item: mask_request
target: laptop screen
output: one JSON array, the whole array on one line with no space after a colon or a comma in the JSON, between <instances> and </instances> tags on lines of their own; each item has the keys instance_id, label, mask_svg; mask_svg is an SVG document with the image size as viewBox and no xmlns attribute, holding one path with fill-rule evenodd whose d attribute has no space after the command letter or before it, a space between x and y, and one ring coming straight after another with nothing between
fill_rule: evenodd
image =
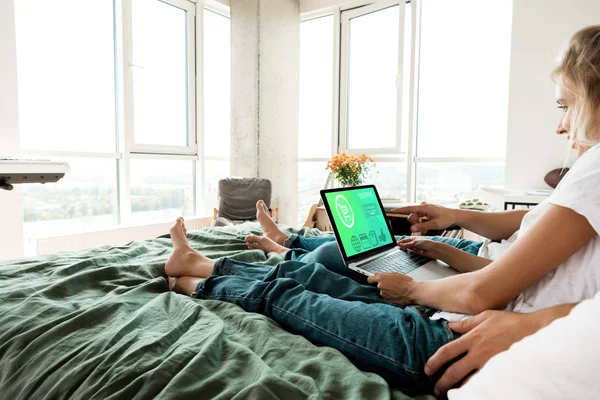
<instances>
[{"instance_id":1,"label":"laptop screen","mask_svg":"<svg viewBox=\"0 0 600 400\"><path fill-rule=\"evenodd\" d=\"M372 250L394 243L394 238L391 236L387 221L373 186L368 187L350 188L346 190L338 190L324 193L334 221L343 250L348 258Z\"/></svg>"}]
</instances>

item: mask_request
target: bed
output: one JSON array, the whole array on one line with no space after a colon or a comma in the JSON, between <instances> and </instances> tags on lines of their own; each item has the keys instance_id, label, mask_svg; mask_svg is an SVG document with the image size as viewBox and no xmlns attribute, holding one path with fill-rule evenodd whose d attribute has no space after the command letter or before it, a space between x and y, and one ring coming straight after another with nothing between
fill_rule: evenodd
<instances>
[{"instance_id":1,"label":"bed","mask_svg":"<svg viewBox=\"0 0 600 400\"><path fill-rule=\"evenodd\" d=\"M168 291L164 265L172 249L169 235L153 240L0 263L0 399L136 399L159 398L248 399L295 399L318 398L343 399L410 399L401 392L390 388L379 375L361 371L340 353L332 348L315 346L301 336L288 333L271 320L258 314L247 313L237 306L220 302L195 300ZM187 234L192 246L212 258L227 256L244 261L276 266L282 260L280 256L245 249L243 238L250 233L260 234L258 225L205 229ZM304 229L298 232L308 237L323 234L316 230ZM428 395L418 399L434 399Z\"/></svg>"}]
</instances>

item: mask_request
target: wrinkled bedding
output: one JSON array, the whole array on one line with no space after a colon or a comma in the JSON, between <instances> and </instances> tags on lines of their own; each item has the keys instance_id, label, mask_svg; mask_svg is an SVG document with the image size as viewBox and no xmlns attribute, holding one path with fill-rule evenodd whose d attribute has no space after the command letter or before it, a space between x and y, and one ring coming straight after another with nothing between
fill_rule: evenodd
<instances>
[{"instance_id":1,"label":"wrinkled bedding","mask_svg":"<svg viewBox=\"0 0 600 400\"><path fill-rule=\"evenodd\" d=\"M342 399L409 399L399 391L391 389L380 376L360 371L340 353L332 348L315 346L301 336L290 334L266 317L246 312L237 306L221 302L196 300L169 292L163 266L173 248L167 235L156 239L130 244L0 263L0 399L146 399L150 398L255 399L292 399L319 398ZM227 256L243 261L275 265L283 260L279 255L247 250L242 239L250 232L259 233L255 224L232 228L212 228L187 234L192 246L212 258ZM315 230L303 230L299 233L309 236L322 234Z\"/></svg>"}]
</instances>

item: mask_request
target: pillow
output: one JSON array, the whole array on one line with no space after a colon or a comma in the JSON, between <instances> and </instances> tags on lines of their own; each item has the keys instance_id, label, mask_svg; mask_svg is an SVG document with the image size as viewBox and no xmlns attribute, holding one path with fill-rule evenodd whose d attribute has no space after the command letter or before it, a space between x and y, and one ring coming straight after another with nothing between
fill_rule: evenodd
<instances>
[{"instance_id":1,"label":"pillow","mask_svg":"<svg viewBox=\"0 0 600 400\"><path fill-rule=\"evenodd\" d=\"M600 381L597 370L600 359L600 299L600 293L593 299L584 301L574 308L568 316L556 320L536 333L514 344L506 351L490 359L483 369L461 388L448 391L449 400L480 399L596 399L600 393Z\"/></svg>"},{"instance_id":2,"label":"pillow","mask_svg":"<svg viewBox=\"0 0 600 400\"><path fill-rule=\"evenodd\" d=\"M256 220L256 205L257 201L262 199L269 208L270 206L272 191L271 183L268 179L256 178L227 178L219 181L218 193L219 192L218 216L230 220Z\"/></svg>"}]
</instances>

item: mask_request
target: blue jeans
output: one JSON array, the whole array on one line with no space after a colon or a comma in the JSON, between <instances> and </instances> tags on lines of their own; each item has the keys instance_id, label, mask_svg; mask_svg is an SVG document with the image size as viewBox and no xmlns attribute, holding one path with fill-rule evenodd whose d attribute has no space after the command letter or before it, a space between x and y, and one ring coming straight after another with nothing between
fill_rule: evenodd
<instances>
[{"instance_id":1,"label":"blue jeans","mask_svg":"<svg viewBox=\"0 0 600 400\"><path fill-rule=\"evenodd\" d=\"M433 310L418 306L401 307L383 300L375 286L361 284L346 276L329 270L320 264L287 261L274 268L243 263L225 258L217 261L212 276L199 283L192 297L229 302L240 306L247 311L262 314L272 319L289 332L302 335L316 345L332 347L341 352L360 369L379 374L392 386L411 394L432 392L434 385L444 369L432 377L426 376L423 371L426 362L440 347L455 339L445 320L429 320ZM355 273L345 267L343 272Z\"/></svg>"},{"instance_id":2,"label":"blue jeans","mask_svg":"<svg viewBox=\"0 0 600 400\"><path fill-rule=\"evenodd\" d=\"M328 269L345 275L347 270L334 236L327 236L308 238L296 235L290 235L284 243L284 246L291 249L284 256L285 260L298 261L305 263L319 263L325 265ZM445 243L464 251L476 255L483 243L465 239L461 239L447 238L439 236L428 236L427 239ZM351 276L361 282L365 280L364 276L354 272ZM409 236L396 236L397 241L405 238Z\"/></svg>"},{"instance_id":3,"label":"blue jeans","mask_svg":"<svg viewBox=\"0 0 600 400\"><path fill-rule=\"evenodd\" d=\"M426 361L441 347L457 337L448 327L446 320L433 320L429 318L436 310L419 306L401 307L383 300L375 286L367 284L366 277L345 267L334 240L328 237L320 238L289 237L296 247L302 247L302 251L292 249L286 256L301 261L286 261L275 267L261 266L239 262L225 258L216 262L212 276L199 283L192 297L229 302L240 306L250 312L260 313L274 320L290 332L302 335L316 345L332 347L341 352L362 370L376 373L384 378L389 384L410 394L431 393L435 384L446 368L441 369L435 376L427 377L423 371ZM482 243L442 238L431 238L476 253ZM327 263L322 264L309 261L320 257Z\"/></svg>"}]
</instances>

